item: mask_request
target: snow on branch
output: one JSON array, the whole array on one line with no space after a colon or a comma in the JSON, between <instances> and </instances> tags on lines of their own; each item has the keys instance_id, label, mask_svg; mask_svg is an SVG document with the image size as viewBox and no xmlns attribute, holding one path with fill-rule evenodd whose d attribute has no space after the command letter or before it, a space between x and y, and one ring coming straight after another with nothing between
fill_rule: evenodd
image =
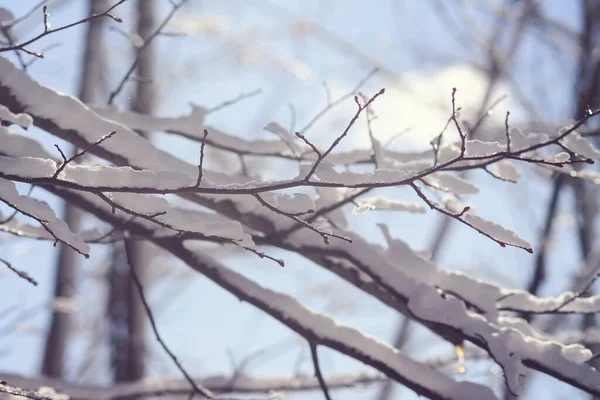
<instances>
[{"instance_id":1,"label":"snow on branch","mask_svg":"<svg viewBox=\"0 0 600 400\"><path fill-rule=\"evenodd\" d=\"M28 377L0 372L0 379L13 387L26 388L23 390L31 390L42 387L51 387L60 388L60 393L69 396L69 400L122 400L153 396L166 396L189 395L189 384L188 380L165 377L154 377L128 383L118 383L110 387L88 386L88 385L68 383L61 380L44 377ZM266 394L274 392L304 392L318 390L320 385L314 376L300 374L292 376L252 376L243 374L235 376L218 375L198 378L194 380L211 391L222 393ZM350 374L325 376L331 390L342 389L377 384L383 382L388 378L381 374L365 372Z\"/></svg>"},{"instance_id":2,"label":"snow on branch","mask_svg":"<svg viewBox=\"0 0 600 400\"><path fill-rule=\"evenodd\" d=\"M328 250L328 254L336 256L340 253L338 249L345 247L361 270L386 290L406 302L413 318L443 328L453 330L461 336L486 350L504 368L511 390L519 391L519 375L525 366L539 370L596 395L600 391L596 384L598 373L582 363L592 355L589 351L580 346L567 346L526 337L518 330L507 328L499 328L495 323L491 323L483 316L467 309L465 303L447 292L414 280L372 250L373 248L354 236L352 244L335 241ZM306 334L308 339L341 351L379 369L396 380L405 382L406 377L399 375L395 364L382 355L388 352L380 344L367 346L372 353L370 346L375 346L376 352L382 351L381 358L372 359L373 354L366 360L352 348L370 343L371 338L345 326L329 321L328 317L310 312L293 299L264 289L234 272L228 270L204 254L199 254L185 248L182 242L153 236L151 231L139 226L137 220L130 223L128 229L142 229L141 233L156 244L164 248L229 291L279 319L285 324ZM92 205L79 194L68 194L50 189L109 222L115 217L101 200ZM314 236L298 233L293 237L304 237L304 242L313 241L312 251L323 246L314 241ZM331 325L344 328L330 337L327 332ZM352 346L347 349L347 343L339 341L346 333L352 341ZM509 353L516 353L520 356L506 358ZM392 360L397 360L397 350L392 348L395 355ZM308 331L302 322L310 325ZM317 328L311 325L318 322Z\"/></svg>"},{"instance_id":3,"label":"snow on branch","mask_svg":"<svg viewBox=\"0 0 600 400\"><path fill-rule=\"evenodd\" d=\"M513 311L526 313L545 314L570 314L574 313L581 314L594 314L600 312L600 296L581 297L581 293L568 291L563 293L557 297L539 298L526 291L514 290L507 291L504 295L497 300L498 309L505 311Z\"/></svg>"},{"instance_id":4,"label":"snow on branch","mask_svg":"<svg viewBox=\"0 0 600 400\"><path fill-rule=\"evenodd\" d=\"M33 122L32 118L28 114L22 113L17 113L17 114L10 112L10 110L4 106L0 104L0 122L4 123L16 124L24 128L28 128Z\"/></svg>"},{"instance_id":5,"label":"snow on branch","mask_svg":"<svg viewBox=\"0 0 600 400\"><path fill-rule=\"evenodd\" d=\"M169 246L165 246L194 269L202 273L241 299L254 305L311 341L339 351L378 369L397 381L432 399L496 399L491 389L469 382L457 382L448 376L411 359L393 347L359 331L325 314L314 311L304 306L292 297L264 288L222 265L205 254L188 250L182 247L178 249Z\"/></svg>"},{"instance_id":6,"label":"snow on branch","mask_svg":"<svg viewBox=\"0 0 600 400\"><path fill-rule=\"evenodd\" d=\"M498 312L495 307L495 300L488 288L495 288L491 285L480 284L462 274L451 274L443 270L438 274L418 265L410 265L412 260L418 260L419 256L415 254L411 258L401 257L396 253L394 259L409 263L411 271L416 275L420 272L421 281L411 277L387 259L372 251L372 247L355 235L351 235L353 241L351 245L340 242L333 243L327 251L332 255L341 256L339 249L344 248L347 258L351 261L364 273L389 292L406 302L411 317L421 321L433 322L459 331L462 337L485 349L496 362L504 369L507 385L516 392L520 391L520 377L525 366L540 370L592 393L600 393L600 389L592 384L593 380L600 378L599 374L581 363L591 356L591 352L583 347L566 347L559 344L543 342L537 343L513 329L499 329L494 318ZM490 321L481 315L467 309L464 301L478 309L490 312ZM574 369L586 379L576 384L572 383L572 374ZM506 358L507 353L527 355L519 358ZM454 297L454 287L462 287L455 293L460 293L461 299ZM552 366L547 365L547 359L557 358ZM299 231L292 237L297 238L302 235ZM424 276L431 277L433 280L424 280ZM305 244L309 236L303 235ZM449 287L449 291L443 290L444 286ZM532 346L525 351L526 346ZM469 292L474 288L476 292Z\"/></svg>"},{"instance_id":7,"label":"snow on branch","mask_svg":"<svg viewBox=\"0 0 600 400\"><path fill-rule=\"evenodd\" d=\"M221 150L229 151L242 155L271 156L275 157L294 158L296 153L300 154L306 152L308 148L304 149L300 146L292 142L285 143L280 140L249 140L231 135L213 126L205 124L205 120L208 110L199 106L193 106L189 115L173 118L163 118L142 114L127 110L118 110L115 105L109 107L97 105L90 105L91 109L103 117L120 123L132 129L146 131L162 131L178 135L199 142L203 141L203 129L209 130L210 134L206 139L207 144Z\"/></svg>"},{"instance_id":8,"label":"snow on branch","mask_svg":"<svg viewBox=\"0 0 600 400\"><path fill-rule=\"evenodd\" d=\"M14 183L8 180L0 178L0 201L1 201L20 213L38 221L41 225L55 240L55 244L60 241L74 250L88 258L89 258L89 247L80 236L72 232L65 222L57 219L53 210L45 203L19 194Z\"/></svg>"}]
</instances>

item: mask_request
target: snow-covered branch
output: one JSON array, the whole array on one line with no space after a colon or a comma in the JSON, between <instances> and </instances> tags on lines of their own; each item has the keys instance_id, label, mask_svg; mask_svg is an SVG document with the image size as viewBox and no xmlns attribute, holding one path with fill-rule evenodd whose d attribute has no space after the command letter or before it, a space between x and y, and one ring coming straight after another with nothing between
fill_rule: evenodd
<instances>
[{"instance_id":1,"label":"snow-covered branch","mask_svg":"<svg viewBox=\"0 0 600 400\"><path fill-rule=\"evenodd\" d=\"M109 387L89 386L72 384L59 380L42 377L27 377L0 372L0 380L7 382L10 386L35 390L41 387L49 387L60 388L60 393L68 396L72 400L123 400L156 395L189 395L189 384L186 380L165 377L148 379L130 383L122 383ZM195 379L198 383L214 392L246 394L255 393L267 394L276 392L285 393L305 392L319 390L319 383L314 376L305 375L283 376L264 376L258 377L241 374L235 377L219 375ZM383 382L386 378L381 374L364 372L354 374L326 376L329 388L335 390L375 384Z\"/></svg>"}]
</instances>

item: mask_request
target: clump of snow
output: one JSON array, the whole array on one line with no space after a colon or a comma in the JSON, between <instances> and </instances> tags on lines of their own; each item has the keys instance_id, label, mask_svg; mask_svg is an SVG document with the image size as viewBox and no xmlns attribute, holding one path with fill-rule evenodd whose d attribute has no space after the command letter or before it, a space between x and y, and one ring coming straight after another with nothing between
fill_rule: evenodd
<instances>
[{"instance_id":1,"label":"clump of snow","mask_svg":"<svg viewBox=\"0 0 600 400\"><path fill-rule=\"evenodd\" d=\"M382 210L405 211L416 213L425 213L425 208L420 204L394 200L379 196L377 197L363 198L357 202L357 205L352 212L354 214L363 214L370 210Z\"/></svg>"},{"instance_id":2,"label":"clump of snow","mask_svg":"<svg viewBox=\"0 0 600 400\"><path fill-rule=\"evenodd\" d=\"M199 142L203 140L205 128L209 133L206 140L217 148L228 149L251 154L264 154L293 156L309 149L307 145L303 147L293 141L294 138L285 129L274 123L267 124L266 130L289 138L289 140L247 140L241 137L228 134L217 128L205 123L207 112L206 108L193 105L190 114L177 117L167 117L163 118L134 112L126 110L119 110L115 106L89 105L93 110L100 115L111 120L116 121L130 128L148 131L163 131L179 135Z\"/></svg>"},{"instance_id":3,"label":"clump of snow","mask_svg":"<svg viewBox=\"0 0 600 400\"><path fill-rule=\"evenodd\" d=\"M511 128L509 133L511 138L511 151L521 150L542 143L549 141L548 135L543 133L532 133L524 134L520 129L516 128Z\"/></svg>"},{"instance_id":4,"label":"clump of snow","mask_svg":"<svg viewBox=\"0 0 600 400\"><path fill-rule=\"evenodd\" d=\"M557 162L561 163L569 161L570 157L570 155L566 152L558 152L554 157L554 161Z\"/></svg>"},{"instance_id":5,"label":"clump of snow","mask_svg":"<svg viewBox=\"0 0 600 400\"><path fill-rule=\"evenodd\" d=\"M427 184L432 186L439 190L450 192L457 195L464 195L475 194L479 192L479 189L474 184L467 180L456 175L447 173L436 173L423 178L423 179Z\"/></svg>"},{"instance_id":6,"label":"clump of snow","mask_svg":"<svg viewBox=\"0 0 600 400\"><path fill-rule=\"evenodd\" d=\"M29 157L45 158L49 159L53 158L51 154L45 150L41 144L35 140L27 136L16 133L5 127L0 126L0 141L2 145L0 149L0 154L16 157L31 156Z\"/></svg>"},{"instance_id":7,"label":"clump of snow","mask_svg":"<svg viewBox=\"0 0 600 400\"><path fill-rule=\"evenodd\" d=\"M505 150L505 146L503 146L497 142L486 142L478 140L468 140L466 143L466 151L465 155L469 157L488 156L494 154L499 153Z\"/></svg>"},{"instance_id":8,"label":"clump of snow","mask_svg":"<svg viewBox=\"0 0 600 400\"><path fill-rule=\"evenodd\" d=\"M339 172L334 169L334 165L326 161L322 161L319 165L311 180L327 183L334 183L347 186L373 184L380 183L392 183L411 178L416 175L419 171L409 170L392 170L378 169L372 172L361 172L343 171ZM304 178L312 168L312 164L302 164L300 168L299 178Z\"/></svg>"},{"instance_id":9,"label":"clump of snow","mask_svg":"<svg viewBox=\"0 0 600 400\"><path fill-rule=\"evenodd\" d=\"M286 213L297 214L315 210L315 201L308 195L303 193L296 193L292 194L286 193L276 193L268 192L261 195L269 204Z\"/></svg>"},{"instance_id":10,"label":"clump of snow","mask_svg":"<svg viewBox=\"0 0 600 400\"><path fill-rule=\"evenodd\" d=\"M20 126L24 128L27 128L32 125L33 121L32 117L30 115L23 113L16 113L18 114L13 113L5 106L0 104L0 121L7 121ZM0 15L2 10L0 9Z\"/></svg>"},{"instance_id":11,"label":"clump of snow","mask_svg":"<svg viewBox=\"0 0 600 400\"><path fill-rule=\"evenodd\" d=\"M532 245L528 242L520 237L515 232L504 227L496 223L475 215L469 210L463 214L461 218L476 229L503 243L501 245L509 245L526 249L528 252L532 252ZM464 208L464 205L457 201L449 197L445 202L446 207L456 213L462 212Z\"/></svg>"},{"instance_id":12,"label":"clump of snow","mask_svg":"<svg viewBox=\"0 0 600 400\"><path fill-rule=\"evenodd\" d=\"M14 15L9 9L2 7L0 7L0 25L4 26L8 26L13 20L14 22Z\"/></svg>"},{"instance_id":13,"label":"clump of snow","mask_svg":"<svg viewBox=\"0 0 600 400\"><path fill-rule=\"evenodd\" d=\"M17 190L14 182L0 178L0 199L11 207L26 215L33 217L41 223L44 227L55 235L57 239L67 244L83 254L87 256L89 253L89 247L80 236L72 232L65 222L56 218L54 211L45 203L26 196L20 195Z\"/></svg>"},{"instance_id":14,"label":"clump of snow","mask_svg":"<svg viewBox=\"0 0 600 400\"><path fill-rule=\"evenodd\" d=\"M143 215L150 216L160 213L165 213L153 217L155 220L168 225L174 229L182 231L199 233L203 235L224 238L239 242L244 240L248 241L247 234L243 233L242 225L236 221L208 221L203 218L201 214L197 214L190 210L183 210L174 208L166 199L158 196L127 193L107 193L107 197L119 205Z\"/></svg>"},{"instance_id":15,"label":"clump of snow","mask_svg":"<svg viewBox=\"0 0 600 400\"><path fill-rule=\"evenodd\" d=\"M577 132L572 132L562 139L562 142L564 146L573 152L578 154L584 157L590 158L596 160L600 160L600 152L594 147L590 141L583 137Z\"/></svg>"},{"instance_id":16,"label":"clump of snow","mask_svg":"<svg viewBox=\"0 0 600 400\"><path fill-rule=\"evenodd\" d=\"M502 159L491 166L491 172L495 177L512 182L518 182L520 175L519 171L515 167L511 161L506 159Z\"/></svg>"},{"instance_id":17,"label":"clump of snow","mask_svg":"<svg viewBox=\"0 0 600 400\"><path fill-rule=\"evenodd\" d=\"M195 182L195 178L175 171L161 171L137 170L128 166L121 167L101 166L75 165L68 164L58 177L64 180L79 184L88 187L139 188L152 188L162 191L168 191L193 186Z\"/></svg>"}]
</instances>

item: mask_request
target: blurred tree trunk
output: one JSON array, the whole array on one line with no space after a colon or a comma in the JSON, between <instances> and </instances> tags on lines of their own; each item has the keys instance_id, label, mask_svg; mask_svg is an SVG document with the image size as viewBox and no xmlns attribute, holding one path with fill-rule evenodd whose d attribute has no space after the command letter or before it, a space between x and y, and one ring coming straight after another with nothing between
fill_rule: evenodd
<instances>
[{"instance_id":1,"label":"blurred tree trunk","mask_svg":"<svg viewBox=\"0 0 600 400\"><path fill-rule=\"evenodd\" d=\"M103 60L103 44L102 31L105 18L91 20L86 26L86 38L82 61L82 70L79 93L79 99L84 102L94 102L97 98L97 85L102 76ZM64 373L64 359L66 354L70 325L70 315L55 309L52 314L50 326L45 344L42 368L42 374L52 377L62 377ZM61 243L55 271L56 271L54 291L54 298L63 298L68 299L75 296L78 264L82 256L67 246ZM72 230L77 231L82 215L80 210L65 202L63 213L65 220ZM88 15L104 11L107 6L106 0L88 0ZM73 155L77 149L72 149Z\"/></svg>"},{"instance_id":2,"label":"blurred tree trunk","mask_svg":"<svg viewBox=\"0 0 600 400\"><path fill-rule=\"evenodd\" d=\"M600 107L600 58L598 51L600 44L600 0L582 0L582 32L580 36L580 56L577 93L578 94L577 117L582 118L589 108L594 109ZM575 213L577 217L580 250L587 267L581 272L589 274L589 269L595 266L590 265L593 247L597 239L594 228L594 222L598 213L598 196L599 192L597 186L576 180L573 185L576 200ZM599 326L595 314L588 314L583 316L581 327L582 331ZM596 369L600 369L600 359L596 358L589 363ZM600 351L600 345L589 347L595 355ZM600 400L600 397L592 396L593 400ZM591 288L588 295L594 294Z\"/></svg>"},{"instance_id":3,"label":"blurred tree trunk","mask_svg":"<svg viewBox=\"0 0 600 400\"><path fill-rule=\"evenodd\" d=\"M145 336L146 316L143 304L134 283L125 253L123 242L113 246L113 255L111 269L111 283L109 311L111 320L111 339L113 354L113 375L115 382L133 381L142 378L145 374L145 365L146 349ZM136 79L136 91L134 100L131 106L132 110L140 113L151 114L155 103L154 83L155 75L154 68L155 56L154 45L150 44L141 51L137 74L140 79ZM143 284L148 282L148 268L151 261L151 249L147 243L139 241L131 242L132 256L129 262L136 271L140 280ZM155 25L155 0L138 0L136 4L138 17L137 26L137 32L140 37L145 40L149 38ZM148 133L138 132L142 135L148 137Z\"/></svg>"}]
</instances>

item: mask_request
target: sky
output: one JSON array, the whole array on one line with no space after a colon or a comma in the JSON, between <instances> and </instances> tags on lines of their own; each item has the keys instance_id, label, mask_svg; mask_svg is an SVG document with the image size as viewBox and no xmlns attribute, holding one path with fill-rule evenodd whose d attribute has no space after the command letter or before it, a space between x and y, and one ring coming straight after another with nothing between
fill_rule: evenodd
<instances>
[{"instance_id":1,"label":"sky","mask_svg":"<svg viewBox=\"0 0 600 400\"><path fill-rule=\"evenodd\" d=\"M377 116L373 126L376 136L384 142L403 131L393 148L407 150L427 147L430 138L439 133L450 114L450 92L456 86L462 118L473 119L486 89L485 75L466 62L481 63L475 47L463 39L460 26L445 27L432 7L417 1L344 2L322 1L258 1L250 3L238 0L229 2L196 1L176 18L170 29L190 36L161 38L158 43L160 79L158 116L175 116L190 113L190 103L211 106L260 88L261 94L211 115L208 122L228 132L245 137L265 136L261 128L273 120L284 126L291 125L290 104L294 105L296 127L300 127L327 104L327 92L334 99L351 90L377 63L382 71L363 87L369 95L386 86L386 94L373 106ZM159 253L150 267L162 277L149 294L163 336L193 374L229 373L232 363L275 343L282 343L269 356L252 364L252 374L303 372L313 374L307 347L289 330L195 273L188 272L183 264ZM392 340L398 321L398 315L339 279L292 253L269 248L269 254L286 259L285 270L251 255L222 252L222 261L265 286L298 297L310 307L327 312L384 340ZM0 274L0 299L15 310L0 320L0 369L26 374L37 373L41 360L43 335L50 314L44 305L51 296L53 284L52 271L58 251L49 243L2 239L0 250L12 261L36 277L41 286L34 288L17 280L9 273ZM519 102L517 89L540 100L533 106L543 120L553 124L567 123L571 112L569 80L555 78L569 73L569 65L555 66L552 52L539 49L534 39L527 39L520 50L513 73L520 87L500 81L490 98L506 97L488 118L489 127L502 122L507 109L516 124L532 113ZM482 193L468 198L480 215L506 226L536 245L550 184L521 166L522 182L516 185L500 182L479 171L470 175ZM534 257L519 249L501 247L463 226L454 224L438 262L445 268L467 271L507 287L520 288L526 284ZM61 43L31 67L31 74L42 83L69 94L77 94L83 28L77 27L56 35L39 44ZM384 243L376 223L388 223L394 235L418 249L427 248L441 217L432 212L422 215L373 211L348 218L350 226L374 243ZM93 257L82 264L82 292L76 316L81 325L70 356L76 366L97 329L92 320L103 312L98 304L105 294L98 284L106 267L106 249L93 245ZM549 262L551 275L541 294L555 295L565 290L579 261L569 210L572 195L566 192L561 203L561 233L557 234ZM108 32L107 86L112 89L126 67L131 45L115 31ZM330 143L355 110L349 101L312 129L311 140L322 145ZM452 347L434 340L424 329L417 329L406 350L419 360L453 351ZM84 16L84 1L62 1L50 9L52 26L61 26ZM180 138L158 133L155 144L187 160L196 160L199 148ZM332 351L322 350L322 369L330 374L358 370L361 365ZM573 395L574 389L547 378L535 380L535 395ZM570 25L576 25L577 11L567 2L554 2L546 8L551 16ZM500 388L502 381L487 366L474 365L464 377ZM157 345L149 363L152 375L177 374ZM371 146L364 128L353 130L341 148ZM482 31L492 22L482 18L476 1L463 1ZM18 16L27 11L33 2L9 0L1 4ZM29 37L42 27L40 14L23 23L23 37ZM30 310L31 317L13 333L9 322L23 310ZM271 163L263 165L263 175L273 178L290 173ZM65 142L32 129L32 133L48 148ZM357 389L338 393L338 398L365 398L374 391ZM403 200L418 201L412 193L402 188L382 192ZM59 201L37 189L33 193L59 210ZM106 384L108 375L88 375L78 378ZM130 8L124 7L115 13L127 20L133 18ZM159 0L162 16L168 12L169 3ZM413 392L401 390L402 399L415 398ZM120 106L128 104L126 92L117 100ZM103 350L98 362L107 362L108 354ZM308 398L312 395L293 395L293 399ZM217 154L211 161L217 169ZM75 380L75 366L69 372Z\"/></svg>"}]
</instances>

